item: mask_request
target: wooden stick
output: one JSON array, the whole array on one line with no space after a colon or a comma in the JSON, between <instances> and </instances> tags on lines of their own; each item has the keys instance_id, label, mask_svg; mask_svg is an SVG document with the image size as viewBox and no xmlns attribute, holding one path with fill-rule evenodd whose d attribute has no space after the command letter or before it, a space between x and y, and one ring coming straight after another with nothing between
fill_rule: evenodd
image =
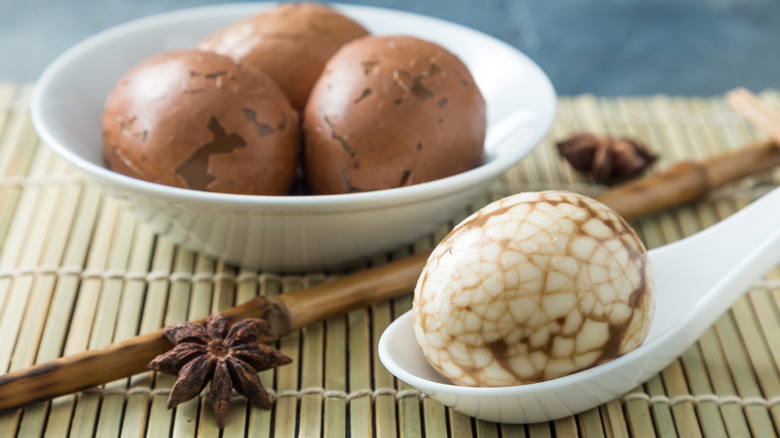
<instances>
[{"instance_id":1,"label":"wooden stick","mask_svg":"<svg viewBox=\"0 0 780 438\"><path fill-rule=\"evenodd\" d=\"M412 291L429 253L423 252L401 260L350 275L306 289L272 298L258 297L224 312L230 323L250 317L266 318L270 324L273 339L310 324L350 310L393 298ZM146 366L155 356L169 350L172 346L159 329L158 331L99 348L0 376L0 410L14 408L100 385L144 371ZM681 163L662 173L620 186L596 197L625 217L630 218L697 199L712 189L733 180L780 164L780 148L769 142L735 151L697 163Z\"/></svg>"},{"instance_id":2,"label":"wooden stick","mask_svg":"<svg viewBox=\"0 0 780 438\"><path fill-rule=\"evenodd\" d=\"M321 320L358 308L362 308L374 303L386 301L412 291L431 251L413 254L401 260L374 268L357 272L333 281L340 283L333 287L330 282L292 293L277 296L285 305L291 320L291 329L296 330Z\"/></svg>"},{"instance_id":3,"label":"wooden stick","mask_svg":"<svg viewBox=\"0 0 780 438\"><path fill-rule=\"evenodd\" d=\"M703 197L712 190L749 175L770 169L780 164L780 148L775 142L765 142L725 153L699 162L680 162L663 172L621 185L595 198L614 209L626 218L634 218L675 206L695 201Z\"/></svg>"},{"instance_id":4,"label":"wooden stick","mask_svg":"<svg viewBox=\"0 0 780 438\"><path fill-rule=\"evenodd\" d=\"M278 338L291 331L338 314L411 292L429 253L419 253L401 260L350 275L306 289L274 297L257 297L241 305L223 312L230 324L248 317L263 318L269 321L271 337L265 341ZM11 372L0 377L0 410L18 407L96 386L145 371L147 365L154 357L171 349L172 345L163 335L162 330L154 332L21 370Z\"/></svg>"},{"instance_id":5,"label":"wooden stick","mask_svg":"<svg viewBox=\"0 0 780 438\"><path fill-rule=\"evenodd\" d=\"M749 121L767 132L771 136L771 141L749 146L698 162L680 162L664 172L625 184L605 193L597 198L628 218L638 217L673 206L691 202L701 198L712 190L749 175L770 169L780 164L780 115L751 92L743 88L738 88L726 94L726 101Z\"/></svg>"},{"instance_id":6,"label":"wooden stick","mask_svg":"<svg viewBox=\"0 0 780 438\"><path fill-rule=\"evenodd\" d=\"M725 98L728 104L736 111L742 114L747 120L763 130L776 142L780 145L780 114L772 108L760 100L755 94L744 88L738 88L727 93Z\"/></svg>"}]
</instances>

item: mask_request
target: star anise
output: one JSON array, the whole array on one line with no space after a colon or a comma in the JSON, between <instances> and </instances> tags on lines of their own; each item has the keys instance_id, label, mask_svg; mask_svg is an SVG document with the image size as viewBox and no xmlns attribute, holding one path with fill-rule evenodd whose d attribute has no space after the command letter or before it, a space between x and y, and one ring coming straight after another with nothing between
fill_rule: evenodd
<instances>
[{"instance_id":1,"label":"star anise","mask_svg":"<svg viewBox=\"0 0 780 438\"><path fill-rule=\"evenodd\" d=\"M636 177L657 159L657 155L651 153L642 145L634 140L626 138L615 138L607 136L599 136L589 133L578 133L568 139L557 144L559 154L571 164L576 170L587 173L597 182L612 185L627 181Z\"/></svg>"},{"instance_id":2,"label":"star anise","mask_svg":"<svg viewBox=\"0 0 780 438\"><path fill-rule=\"evenodd\" d=\"M171 350L158 356L148 365L149 369L156 370L179 376L171 390L167 404L170 409L198 395L211 379L211 397L216 420L220 428L224 428L229 402L233 388L257 406L268 410L273 403L257 375L259 371L290 363L291 359L274 348L258 342L258 337L266 332L267 324L264 320L251 318L236 322L228 331L226 318L220 313L214 313L202 324L186 322L164 327L163 334L176 346Z\"/></svg>"}]
</instances>

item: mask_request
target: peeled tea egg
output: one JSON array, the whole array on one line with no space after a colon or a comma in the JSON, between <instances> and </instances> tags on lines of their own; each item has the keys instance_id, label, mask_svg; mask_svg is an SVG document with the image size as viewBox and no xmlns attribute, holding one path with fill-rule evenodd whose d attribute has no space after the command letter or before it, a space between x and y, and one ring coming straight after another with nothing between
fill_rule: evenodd
<instances>
[{"instance_id":1,"label":"peeled tea egg","mask_svg":"<svg viewBox=\"0 0 780 438\"><path fill-rule=\"evenodd\" d=\"M464 220L437 246L428 260L414 291L413 324L416 338L426 358L437 371L454 384L468 386L509 386L545 381L589 368L627 353L640 345L648 333L654 312L653 277L645 248L630 225L610 208L588 197L564 191L548 191L517 194L492 203Z\"/></svg>"},{"instance_id":2,"label":"peeled tea egg","mask_svg":"<svg viewBox=\"0 0 780 438\"><path fill-rule=\"evenodd\" d=\"M184 50L158 54L141 62L125 74L117 83L107 99L102 121L105 158L110 169L128 176L165 185L214 192L259 195L286 195L294 184L298 162L297 151L299 116L280 89L262 72L246 68L224 56L193 50Z\"/></svg>"},{"instance_id":3,"label":"peeled tea egg","mask_svg":"<svg viewBox=\"0 0 780 438\"><path fill-rule=\"evenodd\" d=\"M345 43L369 34L362 25L325 4L307 2L280 4L265 12L250 16L212 34L199 43L198 49L219 53L245 65L262 71L269 75L284 92L298 111L302 111L312 88L329 58Z\"/></svg>"},{"instance_id":4,"label":"peeled tea egg","mask_svg":"<svg viewBox=\"0 0 780 438\"><path fill-rule=\"evenodd\" d=\"M366 36L346 44L330 59L312 91L303 116L303 124L305 144L303 158L309 188L316 194L339 194L396 188L435 180L467 171L482 164L486 124L486 108L484 98L466 65L454 54L437 44L411 36Z\"/></svg>"}]
</instances>

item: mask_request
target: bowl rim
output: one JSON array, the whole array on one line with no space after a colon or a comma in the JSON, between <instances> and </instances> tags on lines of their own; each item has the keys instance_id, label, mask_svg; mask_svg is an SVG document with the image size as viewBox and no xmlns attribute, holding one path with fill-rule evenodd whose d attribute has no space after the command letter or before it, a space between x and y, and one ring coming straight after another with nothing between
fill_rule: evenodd
<instances>
[{"instance_id":1,"label":"bowl rim","mask_svg":"<svg viewBox=\"0 0 780 438\"><path fill-rule=\"evenodd\" d=\"M438 25L445 26L471 37L487 41L510 52L524 64L539 82L550 109L548 114L533 113L539 120L533 124L540 129L533 129L523 142L527 147L519 148L502 159L493 159L465 172L436 180L403 187L356 193L320 195L250 195L201 191L163 185L126 176L94 163L75 152L49 130L43 110L47 95L60 70L78 61L80 57L96 47L146 26L156 26L170 19L190 20L213 11L259 11L264 7L272 7L276 2L252 2L248 3L232 3L184 8L137 18L106 29L86 38L59 55L44 71L35 83L30 102L30 113L33 125L40 138L53 150L71 164L94 179L149 196L185 202L261 207L282 207L290 209L333 208L364 208L373 205L404 204L426 199L435 194L449 193L489 181L501 174L535 149L548 133L555 119L557 102L555 90L549 78L539 66L526 55L510 45L490 35L456 23L420 14L391 9L369 6L334 3L329 5L348 15L388 14L400 19L425 20Z\"/></svg>"}]
</instances>

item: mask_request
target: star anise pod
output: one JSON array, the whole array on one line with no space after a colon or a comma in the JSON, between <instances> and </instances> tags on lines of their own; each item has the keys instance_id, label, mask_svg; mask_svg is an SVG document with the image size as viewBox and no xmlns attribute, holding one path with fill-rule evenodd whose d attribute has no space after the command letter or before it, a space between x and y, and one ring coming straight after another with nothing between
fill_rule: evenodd
<instances>
[{"instance_id":1,"label":"star anise pod","mask_svg":"<svg viewBox=\"0 0 780 438\"><path fill-rule=\"evenodd\" d=\"M627 181L636 177L657 159L656 155L650 152L642 145L634 140L626 138L615 138L607 136L599 136L589 133L578 133L568 139L557 144L559 154L571 164L576 170L587 173L597 182L612 185Z\"/></svg>"},{"instance_id":2,"label":"star anise pod","mask_svg":"<svg viewBox=\"0 0 780 438\"><path fill-rule=\"evenodd\" d=\"M233 387L258 407L270 409L272 402L256 373L260 371L291 363L291 359L274 348L256 341L259 336L266 333L267 324L264 320L251 318L236 322L228 331L226 318L220 313L214 313L202 324L186 322L164 327L163 334L176 346L171 350L158 356L149 364L148 368L179 376L171 390L167 404L170 409L196 396L211 380L211 398L218 426L224 428Z\"/></svg>"}]
</instances>

